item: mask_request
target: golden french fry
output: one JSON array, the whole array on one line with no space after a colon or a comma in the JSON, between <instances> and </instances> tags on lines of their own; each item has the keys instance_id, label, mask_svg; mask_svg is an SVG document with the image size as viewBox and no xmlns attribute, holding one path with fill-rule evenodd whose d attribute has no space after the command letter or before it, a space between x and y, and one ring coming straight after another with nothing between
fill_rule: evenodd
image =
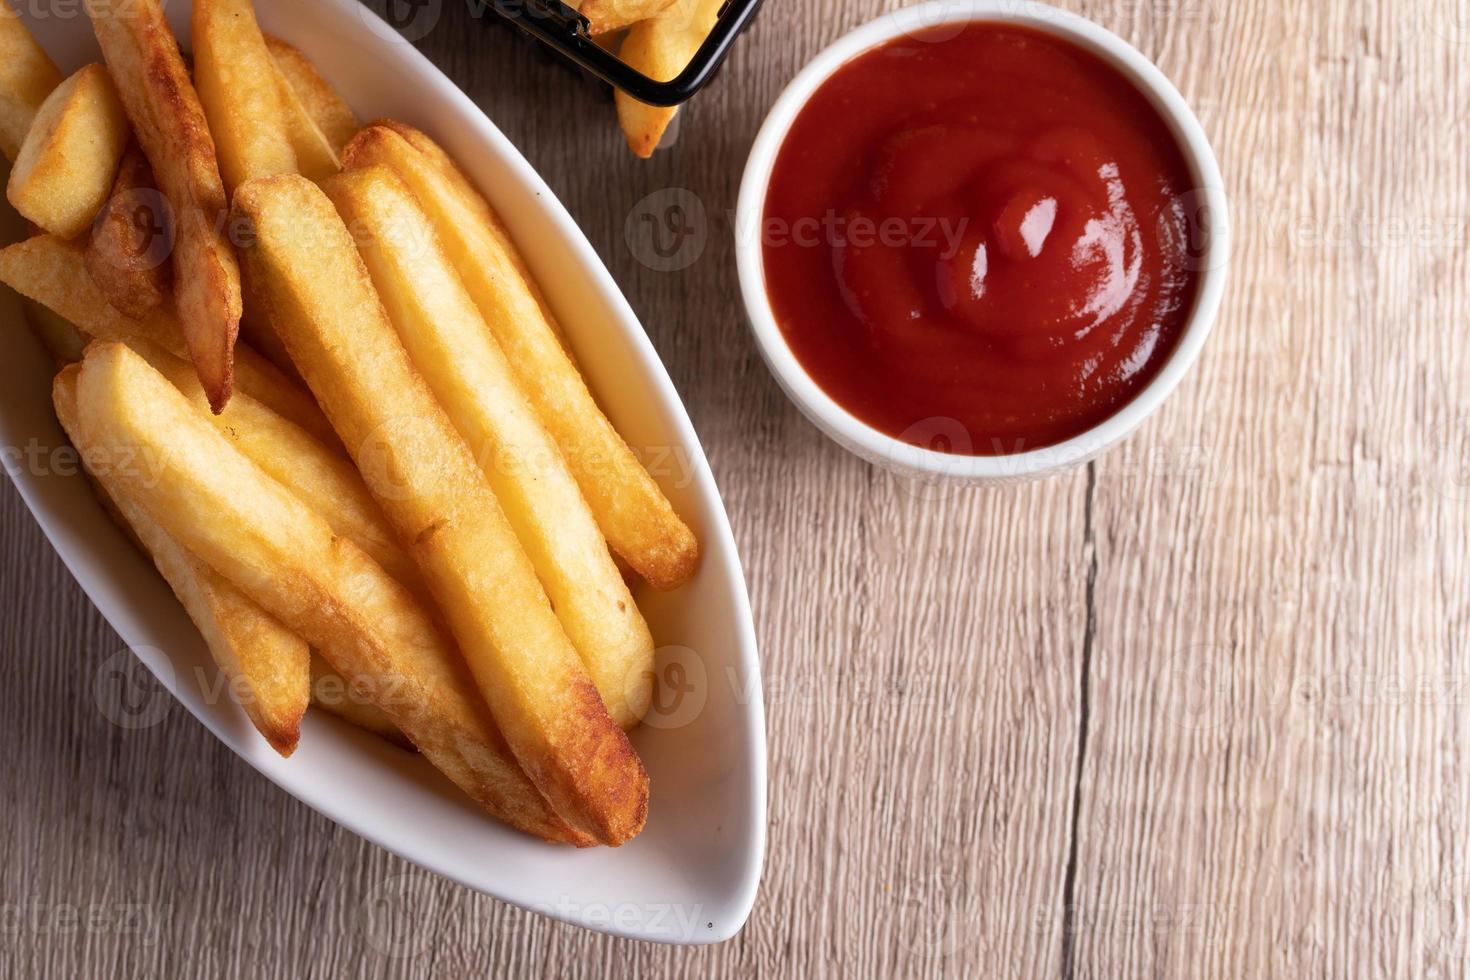
<instances>
[{"instance_id":1,"label":"golden french fry","mask_svg":"<svg viewBox=\"0 0 1470 980\"><path fill-rule=\"evenodd\" d=\"M194 62L194 83L213 138L226 193L231 193L240 184L254 177L297 172L298 163L286 122L286 112L275 67L257 23L251 0L193 0L192 35Z\"/></svg>"},{"instance_id":2,"label":"golden french fry","mask_svg":"<svg viewBox=\"0 0 1470 980\"><path fill-rule=\"evenodd\" d=\"M497 238L509 249L513 248L508 233L498 217L469 178L442 147L421 130L395 119L383 117L372 121L368 126L387 128L398 134L416 150L452 184L462 204L492 225Z\"/></svg>"},{"instance_id":3,"label":"golden french fry","mask_svg":"<svg viewBox=\"0 0 1470 980\"><path fill-rule=\"evenodd\" d=\"M233 354L242 308L238 264L222 223L228 204L205 114L158 0L130 0L125 5L108 0L85 0L90 18L122 103L163 194L172 207L175 239L172 258L178 320L193 363L215 411L221 410L229 398L233 383Z\"/></svg>"},{"instance_id":4,"label":"golden french fry","mask_svg":"<svg viewBox=\"0 0 1470 980\"><path fill-rule=\"evenodd\" d=\"M175 593L198 628L232 692L257 729L282 756L291 756L299 740L300 726L311 693L308 644L240 592L228 580L188 552L138 505L109 471L97 469L91 475ZM53 398L59 421L84 460L95 458L95 444L78 418L76 385L81 366L74 364L59 373L53 384Z\"/></svg>"},{"instance_id":5,"label":"golden french fry","mask_svg":"<svg viewBox=\"0 0 1470 980\"><path fill-rule=\"evenodd\" d=\"M80 360L88 339L71 323L48 308L23 296L21 302L26 319L32 330L59 367Z\"/></svg>"},{"instance_id":6,"label":"golden french fry","mask_svg":"<svg viewBox=\"0 0 1470 980\"><path fill-rule=\"evenodd\" d=\"M87 273L81 245L43 234L0 249L0 280L21 294L44 305L94 338L125 342L148 341L180 357L188 354L175 313L169 305L161 306L140 319L128 318L111 306ZM235 367L240 390L306 430L328 446L337 446L335 433L311 397L247 345L239 345Z\"/></svg>"},{"instance_id":7,"label":"golden french fry","mask_svg":"<svg viewBox=\"0 0 1470 980\"><path fill-rule=\"evenodd\" d=\"M413 195L394 173L378 166L338 175L322 185L359 242L359 250L391 320L414 365L476 457L561 622L614 719L625 728L636 723L648 706L653 666L653 640L612 559L594 519L561 454L524 396L513 372L464 287Z\"/></svg>"},{"instance_id":8,"label":"golden french fry","mask_svg":"<svg viewBox=\"0 0 1470 980\"><path fill-rule=\"evenodd\" d=\"M560 329L552 317L539 288L503 223L470 179L442 147L425 133L403 122L388 118L378 118L369 125L373 127L384 127L398 134L408 143L449 182L462 205L485 222L487 231L493 236L503 252L513 264L536 300L548 322L561 338Z\"/></svg>"},{"instance_id":9,"label":"golden french fry","mask_svg":"<svg viewBox=\"0 0 1470 980\"><path fill-rule=\"evenodd\" d=\"M63 80L60 72L21 21L7 0L0 0L0 150L8 160L15 160L38 109L49 94Z\"/></svg>"},{"instance_id":10,"label":"golden french fry","mask_svg":"<svg viewBox=\"0 0 1470 980\"><path fill-rule=\"evenodd\" d=\"M285 114L286 125L297 160L299 172L310 179L320 180L341 170L337 149L323 132L299 93L292 85L279 63L273 58L271 63Z\"/></svg>"},{"instance_id":11,"label":"golden french fry","mask_svg":"<svg viewBox=\"0 0 1470 980\"><path fill-rule=\"evenodd\" d=\"M515 371L522 388L566 458L609 545L655 587L671 590L693 576L699 550L695 537L597 405L541 303L520 270L522 263L476 212L461 201L461 191L407 141L387 127L373 126L361 130L344 152L344 165L350 170L378 164L393 170L414 192L480 312Z\"/></svg>"},{"instance_id":12,"label":"golden french fry","mask_svg":"<svg viewBox=\"0 0 1470 980\"><path fill-rule=\"evenodd\" d=\"M723 0L676 0L673 4L656 16L636 24L629 30L619 51L619 56L625 63L657 81L668 81L678 76L688 64L716 23ZM640 102L621 90L616 90L614 96L619 122L631 150L642 159L651 156L677 112L677 107L656 107Z\"/></svg>"},{"instance_id":13,"label":"golden french fry","mask_svg":"<svg viewBox=\"0 0 1470 980\"><path fill-rule=\"evenodd\" d=\"M336 715L351 724L411 751L415 748L383 711L357 690L320 655L313 652L310 658L311 686L311 700L313 704Z\"/></svg>"},{"instance_id":14,"label":"golden french fry","mask_svg":"<svg viewBox=\"0 0 1470 980\"><path fill-rule=\"evenodd\" d=\"M324 136L334 152L338 154L359 128L358 119L351 109L331 85L322 77L308 58L294 46L276 37L267 35L266 43L284 78L306 112Z\"/></svg>"},{"instance_id":15,"label":"golden french fry","mask_svg":"<svg viewBox=\"0 0 1470 980\"><path fill-rule=\"evenodd\" d=\"M415 370L386 315L349 232L320 188L299 176L284 175L248 182L237 191L233 211L255 243L243 256L252 294L264 296L291 354L402 540L415 558L508 745L544 797L570 825L604 843L618 845L638 833L646 819L648 782L640 760L606 709L550 605L495 496L466 445Z\"/></svg>"},{"instance_id":16,"label":"golden french fry","mask_svg":"<svg viewBox=\"0 0 1470 980\"><path fill-rule=\"evenodd\" d=\"M626 28L656 16L668 8L673 0L582 0L581 4L571 4L589 20L590 31L594 36Z\"/></svg>"},{"instance_id":17,"label":"golden french fry","mask_svg":"<svg viewBox=\"0 0 1470 980\"><path fill-rule=\"evenodd\" d=\"M202 389L188 363L145 341L128 344L195 406L234 447L320 514L336 533L354 542L400 582L411 587L418 586L418 573L412 561L398 545L393 532L353 464L313 438L310 434L244 393L238 391L224 411L216 415L210 411Z\"/></svg>"},{"instance_id":18,"label":"golden french fry","mask_svg":"<svg viewBox=\"0 0 1470 980\"><path fill-rule=\"evenodd\" d=\"M319 515L236 450L148 363L122 343L94 343L86 350L77 385L78 415L94 451L114 472L118 486L177 541L318 650L401 729L430 761L490 813L525 831L550 840L590 843L553 813L507 751L460 658L409 592L353 543L335 534ZM125 458L150 460L149 468L110 464Z\"/></svg>"},{"instance_id":19,"label":"golden french fry","mask_svg":"<svg viewBox=\"0 0 1470 980\"><path fill-rule=\"evenodd\" d=\"M87 229L107 197L131 131L107 70L97 63L83 67L56 87L41 105L20 148L7 184L7 198L19 213L39 227L69 239Z\"/></svg>"},{"instance_id":20,"label":"golden french fry","mask_svg":"<svg viewBox=\"0 0 1470 980\"><path fill-rule=\"evenodd\" d=\"M124 152L109 196L95 219L85 249L85 263L88 274L111 306L131 318L142 319L167 300L169 293L169 254L172 247L171 220L144 154L134 143Z\"/></svg>"}]
</instances>

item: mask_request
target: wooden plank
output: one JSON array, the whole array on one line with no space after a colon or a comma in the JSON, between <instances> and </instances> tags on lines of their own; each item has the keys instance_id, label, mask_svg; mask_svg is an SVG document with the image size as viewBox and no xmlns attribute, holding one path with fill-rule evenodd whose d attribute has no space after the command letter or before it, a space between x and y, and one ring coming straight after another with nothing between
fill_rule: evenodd
<instances>
[{"instance_id":1,"label":"wooden plank","mask_svg":"<svg viewBox=\"0 0 1470 980\"><path fill-rule=\"evenodd\" d=\"M748 146L776 92L817 49L893 3L769 4L714 86L688 108L676 145L644 164L627 155L607 99L506 30L481 26L454 2L419 45L476 99L545 174L628 294L686 399L724 491L749 578L765 666L771 763L770 846L761 896L747 930L720 949L671 949L593 936L472 894L383 853L289 799L231 755L149 686L58 562L10 486L0 490L0 644L13 668L0 692L0 742L13 750L0 782L0 975L546 975L680 977L699 974L1061 976L1455 976L1470 953L1470 858L1465 849L1470 783L1457 738L1469 729L1470 673L1461 665L1466 602L1470 351L1459 339L1470 297L1469 31L1442 0L1397 4L1187 0L1071 3L1153 55L1196 107L1221 156L1239 231L1229 298L1202 362L1169 405L1124 447L1085 469L1043 483L986 492L914 487L855 461L825 441L785 401L749 342L736 295L729 217ZM696 258L675 271L644 265L639 217L681 187L703 202ZM120 728L103 708L123 690L151 724Z\"/></svg>"}]
</instances>

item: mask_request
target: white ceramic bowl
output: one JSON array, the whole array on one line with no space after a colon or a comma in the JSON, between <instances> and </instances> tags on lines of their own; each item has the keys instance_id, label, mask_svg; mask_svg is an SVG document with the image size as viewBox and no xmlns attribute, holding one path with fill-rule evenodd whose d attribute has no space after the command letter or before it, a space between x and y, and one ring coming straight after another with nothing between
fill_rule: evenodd
<instances>
[{"instance_id":1,"label":"white ceramic bowl","mask_svg":"<svg viewBox=\"0 0 1470 980\"><path fill-rule=\"evenodd\" d=\"M674 683L633 739L651 775L650 816L644 833L623 848L586 850L549 846L504 828L481 813L419 758L314 710L308 713L299 749L289 761L274 754L212 682L216 675L204 644L165 584L107 519L86 486L50 449L66 444L49 407L50 363L22 325L13 296L0 296L0 323L6 330L7 357L0 357L0 439L7 471L65 564L125 642L170 691L223 742L280 787L347 828L432 871L504 900L597 930L658 942L718 942L738 932L753 903L762 865L766 810L766 763L760 674L747 594L730 527L699 441L660 361L629 306L582 233L531 166L456 86L356 0L255 0L263 27L302 48L366 119L387 115L418 125L444 144L487 192L525 253L604 407L632 445L654 451L651 468L702 541L701 566L694 581L674 593L637 595L660 648L660 666ZM42 43L65 72L99 57L80 4L19 4ZM124 661L80 664L83 690L104 689ZM179 37L187 39L190 3L166 5ZM111 718L124 728L147 720L131 715Z\"/></svg>"},{"instance_id":2,"label":"white ceramic bowl","mask_svg":"<svg viewBox=\"0 0 1470 980\"><path fill-rule=\"evenodd\" d=\"M1163 402L1197 358L1218 311L1224 288L1230 247L1227 202L1216 158L1200 125L1178 91L1152 63L1124 40L1084 18L1048 5L1017 0L938 0L889 13L847 34L816 56L784 90L760 128L745 168L736 209L736 253L743 298L759 350L787 395L818 428L849 451L909 478L977 483L1007 483L1048 474L1082 463L1123 439ZM1171 355L1150 383L1111 417L1070 439L1053 446L1002 456L960 455L924 448L895 438L866 424L829 396L808 374L791 350L772 312L766 289L760 233L766 194L775 160L790 127L816 90L838 69L856 57L891 40L929 30L939 31L975 20L1027 26L1077 44L1116 68L1150 100L1177 139L1194 180L1190 203L1193 230L1207 236L1198 257L1199 288L1192 313ZM931 420L937 428L930 436L946 436L944 420Z\"/></svg>"}]
</instances>

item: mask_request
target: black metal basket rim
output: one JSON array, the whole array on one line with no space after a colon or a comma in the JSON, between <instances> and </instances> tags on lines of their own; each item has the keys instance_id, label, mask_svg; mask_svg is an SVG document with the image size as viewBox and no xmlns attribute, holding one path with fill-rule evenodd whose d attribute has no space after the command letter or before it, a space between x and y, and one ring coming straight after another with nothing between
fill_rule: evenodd
<instances>
[{"instance_id":1,"label":"black metal basket rim","mask_svg":"<svg viewBox=\"0 0 1470 980\"><path fill-rule=\"evenodd\" d=\"M715 25L689 63L675 78L665 81L656 80L633 68L593 40L588 19L558 0L492 0L491 7L499 14L584 69L642 102L656 106L674 106L686 101L708 82L725 58L733 41L748 23L763 0L726 0L719 12Z\"/></svg>"}]
</instances>

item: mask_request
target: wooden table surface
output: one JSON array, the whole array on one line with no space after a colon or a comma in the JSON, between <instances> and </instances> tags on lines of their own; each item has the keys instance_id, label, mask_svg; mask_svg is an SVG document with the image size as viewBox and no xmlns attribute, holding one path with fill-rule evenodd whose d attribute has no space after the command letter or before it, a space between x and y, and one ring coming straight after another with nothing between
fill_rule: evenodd
<instances>
[{"instance_id":1,"label":"wooden table surface","mask_svg":"<svg viewBox=\"0 0 1470 980\"><path fill-rule=\"evenodd\" d=\"M1225 308L1199 364L1164 408L1126 445L1076 473L1011 489L938 491L900 482L837 450L789 406L756 355L738 306L728 218L751 139L778 90L820 47L886 8L882 0L771 0L715 84L688 109L676 144L646 164L627 155L605 96L503 29L483 29L458 0L429 0L421 45L519 145L580 222L649 329L708 449L746 565L765 671L770 760L769 849L760 897L745 931L719 948L673 949L600 937L507 907L411 868L271 787L175 705L152 727L123 731L97 710L91 674L122 646L55 558L8 482L0 495L0 641L9 666L0 694L0 973L7 975L561 975L669 977L722 973L1048 977L1460 977L1470 953L1470 654L1470 566L1461 555L1470 531L1470 140L1470 9L1463 0L1102 0L1065 3L1119 33L1157 61L1195 107L1221 158L1238 232ZM649 268L645 198L683 187L703 202L702 252L681 270Z\"/></svg>"}]
</instances>

